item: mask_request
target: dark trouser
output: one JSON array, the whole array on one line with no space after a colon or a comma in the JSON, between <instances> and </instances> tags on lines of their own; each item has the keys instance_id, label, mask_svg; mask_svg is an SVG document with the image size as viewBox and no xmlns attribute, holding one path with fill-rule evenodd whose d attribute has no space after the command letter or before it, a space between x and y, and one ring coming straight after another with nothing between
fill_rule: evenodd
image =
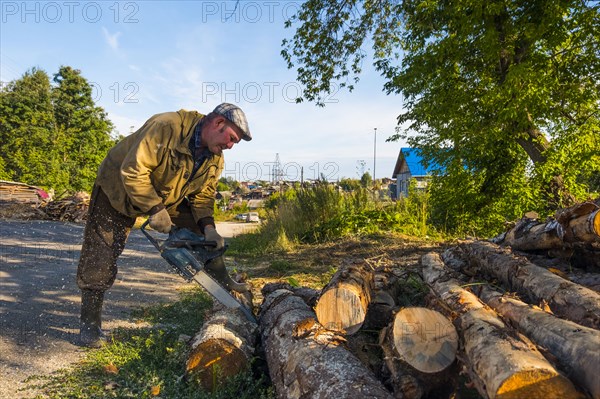
<instances>
[{"instance_id":1,"label":"dark trouser","mask_svg":"<svg viewBox=\"0 0 600 399\"><path fill-rule=\"evenodd\" d=\"M112 207L107 196L100 187L94 186L90 201L88 217L84 232L84 238L77 273L77 283L80 289L86 289L103 292L109 289L114 282L118 271L117 260L123 251L130 231L137 218L123 215ZM201 233L199 227L195 222L187 202L183 201L176 209L168 211L175 225L193 230L197 233Z\"/></svg>"}]
</instances>

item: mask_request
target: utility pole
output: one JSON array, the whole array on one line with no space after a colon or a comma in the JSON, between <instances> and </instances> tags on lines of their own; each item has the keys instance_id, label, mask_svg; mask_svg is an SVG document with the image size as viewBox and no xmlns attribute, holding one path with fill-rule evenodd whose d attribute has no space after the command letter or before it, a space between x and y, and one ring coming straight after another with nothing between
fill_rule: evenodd
<instances>
[{"instance_id":1,"label":"utility pole","mask_svg":"<svg viewBox=\"0 0 600 399\"><path fill-rule=\"evenodd\" d=\"M374 146L373 173L373 183L375 186L376 174L376 137L377 129L375 126L374 131Z\"/></svg>"}]
</instances>

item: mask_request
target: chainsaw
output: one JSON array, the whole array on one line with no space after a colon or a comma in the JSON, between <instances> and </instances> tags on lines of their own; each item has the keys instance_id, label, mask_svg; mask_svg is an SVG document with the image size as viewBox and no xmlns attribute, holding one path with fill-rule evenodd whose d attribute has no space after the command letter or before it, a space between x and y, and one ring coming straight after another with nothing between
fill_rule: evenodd
<instances>
[{"instance_id":1,"label":"chainsaw","mask_svg":"<svg viewBox=\"0 0 600 399\"><path fill-rule=\"evenodd\" d=\"M141 227L141 231L159 252L164 259L184 278L188 281L195 281L219 302L228 308L240 309L249 321L256 323L256 319L251 311L231 295L229 291L224 288L211 277L205 270L206 263L223 255L227 248L227 245L215 251L216 241L206 241L204 237L197 234L186 228L173 227L167 239L163 240L154 237L145 229L149 222L148 219Z\"/></svg>"}]
</instances>

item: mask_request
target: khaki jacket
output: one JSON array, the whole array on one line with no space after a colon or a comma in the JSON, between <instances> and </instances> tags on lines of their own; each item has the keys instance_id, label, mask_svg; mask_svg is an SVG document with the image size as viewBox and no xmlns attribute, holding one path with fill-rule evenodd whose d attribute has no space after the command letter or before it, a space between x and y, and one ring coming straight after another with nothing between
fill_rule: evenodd
<instances>
[{"instance_id":1,"label":"khaki jacket","mask_svg":"<svg viewBox=\"0 0 600 399\"><path fill-rule=\"evenodd\" d=\"M194 162L189 146L195 124L205 116L194 111L181 110L177 112L171 112L154 115L137 131L124 139L111 149L100 165L96 182L106 194L114 208L125 215L134 217L146 214L154 207L163 203L167 209L175 208L187 195L195 222L204 217L213 216L216 187L224 164L222 155L211 155L190 180Z\"/></svg>"}]
</instances>

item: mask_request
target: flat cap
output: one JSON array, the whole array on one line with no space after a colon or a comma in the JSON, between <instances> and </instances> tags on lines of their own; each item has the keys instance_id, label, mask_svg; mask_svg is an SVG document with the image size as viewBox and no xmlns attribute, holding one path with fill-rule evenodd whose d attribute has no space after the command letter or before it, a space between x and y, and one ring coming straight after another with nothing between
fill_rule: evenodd
<instances>
[{"instance_id":1,"label":"flat cap","mask_svg":"<svg viewBox=\"0 0 600 399\"><path fill-rule=\"evenodd\" d=\"M222 103L216 107L213 111L215 113L221 115L237 126L241 130L243 134L241 138L249 142L252 138L246 117L244 113L241 109L235 105L228 103Z\"/></svg>"}]
</instances>

